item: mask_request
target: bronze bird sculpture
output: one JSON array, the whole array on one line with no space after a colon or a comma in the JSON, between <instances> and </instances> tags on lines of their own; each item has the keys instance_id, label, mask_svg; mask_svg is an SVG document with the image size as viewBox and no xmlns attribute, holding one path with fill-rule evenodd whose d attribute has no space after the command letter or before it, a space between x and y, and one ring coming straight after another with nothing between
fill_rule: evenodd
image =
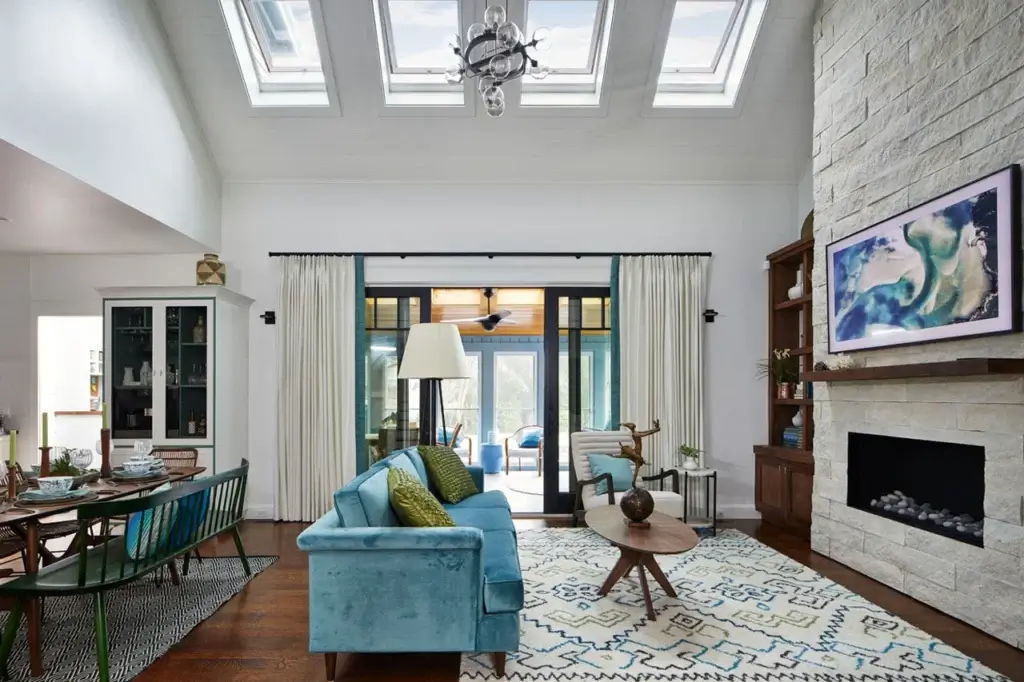
<instances>
[{"instance_id":1,"label":"bronze bird sculpture","mask_svg":"<svg viewBox=\"0 0 1024 682\"><path fill-rule=\"evenodd\" d=\"M660 420L655 419L653 423L653 429L637 432L635 423L625 422L621 423L619 427L624 427L630 431L632 441L632 445L624 444L620 444L620 453L614 456L628 459L634 464L634 472L632 485L635 488L640 469L645 463L642 452L643 448L642 443L642 438L652 435L660 431Z\"/></svg>"}]
</instances>

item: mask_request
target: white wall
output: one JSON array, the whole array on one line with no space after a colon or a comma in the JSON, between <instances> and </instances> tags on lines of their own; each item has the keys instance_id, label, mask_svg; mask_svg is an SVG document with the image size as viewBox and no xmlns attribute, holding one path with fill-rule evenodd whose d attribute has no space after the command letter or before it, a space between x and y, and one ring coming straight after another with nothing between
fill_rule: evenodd
<instances>
[{"instance_id":1,"label":"white wall","mask_svg":"<svg viewBox=\"0 0 1024 682\"><path fill-rule=\"evenodd\" d=\"M614 252L708 250L714 252L708 303L722 314L707 328L708 448L712 464L720 469L721 509L732 515L752 512L753 484L752 444L766 440L765 387L754 378L755 362L765 354L767 279L760 265L766 254L793 239L796 193L794 185L493 185L464 186L389 184L225 184L223 195L223 259L245 281L240 291L254 298L250 340L250 505L273 503L276 432L276 377L275 328L264 324L257 313L277 308L277 271L267 251L597 251ZM371 283L410 281L501 284L494 279L544 282L553 278L607 281L607 265L572 260L556 271L544 258L505 268L500 260L468 263L461 259L428 267L415 258L384 266L369 259L367 269Z\"/></svg>"},{"instance_id":2,"label":"white wall","mask_svg":"<svg viewBox=\"0 0 1024 682\"><path fill-rule=\"evenodd\" d=\"M805 217L814 209L813 182L813 164L809 161L800 177L796 189L796 210L795 227L797 234L799 238Z\"/></svg>"},{"instance_id":3,"label":"white wall","mask_svg":"<svg viewBox=\"0 0 1024 682\"><path fill-rule=\"evenodd\" d=\"M71 411L86 412L90 410L90 351L100 351L103 345L103 333L102 316L44 316L37 319L37 362L38 374L36 415L49 413L49 443L53 446L94 449L101 426L101 417L97 415L55 415L59 411Z\"/></svg>"},{"instance_id":4,"label":"white wall","mask_svg":"<svg viewBox=\"0 0 1024 682\"><path fill-rule=\"evenodd\" d=\"M0 112L0 138L12 144L211 248L219 247L220 180L195 119L190 102L168 48L163 29L150 2L143 0L4 0L0 10L0 92L17 95L4 97Z\"/></svg>"},{"instance_id":5,"label":"white wall","mask_svg":"<svg viewBox=\"0 0 1024 682\"><path fill-rule=\"evenodd\" d=\"M0 410L8 410L11 414L7 427L34 432L32 417L33 403L29 400L26 390L32 379L31 362L32 357L30 328L32 324L30 309L30 259L26 256L0 255ZM24 452L27 446L21 445L18 450Z\"/></svg>"}]
</instances>

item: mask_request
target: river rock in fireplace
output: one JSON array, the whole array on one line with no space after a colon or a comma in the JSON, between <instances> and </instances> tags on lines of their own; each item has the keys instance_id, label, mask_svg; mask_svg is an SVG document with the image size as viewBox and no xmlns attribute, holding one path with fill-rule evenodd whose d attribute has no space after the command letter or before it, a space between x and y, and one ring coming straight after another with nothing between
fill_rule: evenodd
<instances>
[{"instance_id":1,"label":"river rock in fireplace","mask_svg":"<svg viewBox=\"0 0 1024 682\"><path fill-rule=\"evenodd\" d=\"M955 514L946 508L936 510L927 502L919 503L899 490L895 490L870 501L870 506L879 512L894 516L912 517L920 521L931 521L949 531L979 538L984 536L984 520L975 520L970 514Z\"/></svg>"}]
</instances>

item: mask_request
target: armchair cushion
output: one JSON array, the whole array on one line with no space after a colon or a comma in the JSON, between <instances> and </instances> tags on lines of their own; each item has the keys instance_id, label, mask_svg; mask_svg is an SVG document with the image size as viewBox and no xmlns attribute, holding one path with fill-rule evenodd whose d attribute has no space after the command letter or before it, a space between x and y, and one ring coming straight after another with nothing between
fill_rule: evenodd
<instances>
[{"instance_id":1,"label":"armchair cushion","mask_svg":"<svg viewBox=\"0 0 1024 682\"><path fill-rule=\"evenodd\" d=\"M613 490L617 492L628 490L632 485L633 471L631 462L627 459L605 454L590 454L588 458L592 474L595 478L605 473L611 474ZM607 486L605 480L596 485L596 495L603 495L607 493Z\"/></svg>"},{"instance_id":2,"label":"armchair cushion","mask_svg":"<svg viewBox=\"0 0 1024 682\"><path fill-rule=\"evenodd\" d=\"M523 432L522 438L519 441L519 447L530 449L539 449L543 433L541 429L531 429Z\"/></svg>"},{"instance_id":3,"label":"armchair cushion","mask_svg":"<svg viewBox=\"0 0 1024 682\"><path fill-rule=\"evenodd\" d=\"M518 559L515 535L514 531L508 530L484 531L483 548L484 596L484 611L488 613L515 612L522 609L524 596L523 583Z\"/></svg>"},{"instance_id":4,"label":"armchair cushion","mask_svg":"<svg viewBox=\"0 0 1024 682\"><path fill-rule=\"evenodd\" d=\"M447 512L454 521L456 526L478 528L484 531L501 530L506 530L514 533L515 529L509 511L503 508L473 508L456 506L446 508Z\"/></svg>"},{"instance_id":5,"label":"armchair cushion","mask_svg":"<svg viewBox=\"0 0 1024 682\"><path fill-rule=\"evenodd\" d=\"M466 466L458 455L451 447L441 446L419 446L418 450L425 463L428 474L438 491L441 498L450 503L455 503L480 492Z\"/></svg>"},{"instance_id":6,"label":"armchair cushion","mask_svg":"<svg viewBox=\"0 0 1024 682\"><path fill-rule=\"evenodd\" d=\"M421 457L415 448L409 448L398 452L387 459L387 466L394 468L396 467L404 469L415 475L423 485L428 486L429 480L425 465Z\"/></svg>"},{"instance_id":7,"label":"armchair cushion","mask_svg":"<svg viewBox=\"0 0 1024 682\"><path fill-rule=\"evenodd\" d=\"M404 525L418 527L452 527L457 524L437 500L415 475L402 468L395 467L388 470L387 480L390 502L396 514Z\"/></svg>"}]
</instances>

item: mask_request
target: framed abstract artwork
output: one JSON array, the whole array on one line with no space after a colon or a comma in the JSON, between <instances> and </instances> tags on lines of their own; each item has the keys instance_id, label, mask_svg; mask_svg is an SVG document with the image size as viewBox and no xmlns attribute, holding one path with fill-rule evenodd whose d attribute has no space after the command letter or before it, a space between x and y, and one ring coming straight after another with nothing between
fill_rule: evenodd
<instances>
[{"instance_id":1,"label":"framed abstract artwork","mask_svg":"<svg viewBox=\"0 0 1024 682\"><path fill-rule=\"evenodd\" d=\"M829 353L854 351L1010 332L1021 331L1020 274L1021 233L1020 200L1020 166L1014 165L834 242L826 247Z\"/></svg>"}]
</instances>

